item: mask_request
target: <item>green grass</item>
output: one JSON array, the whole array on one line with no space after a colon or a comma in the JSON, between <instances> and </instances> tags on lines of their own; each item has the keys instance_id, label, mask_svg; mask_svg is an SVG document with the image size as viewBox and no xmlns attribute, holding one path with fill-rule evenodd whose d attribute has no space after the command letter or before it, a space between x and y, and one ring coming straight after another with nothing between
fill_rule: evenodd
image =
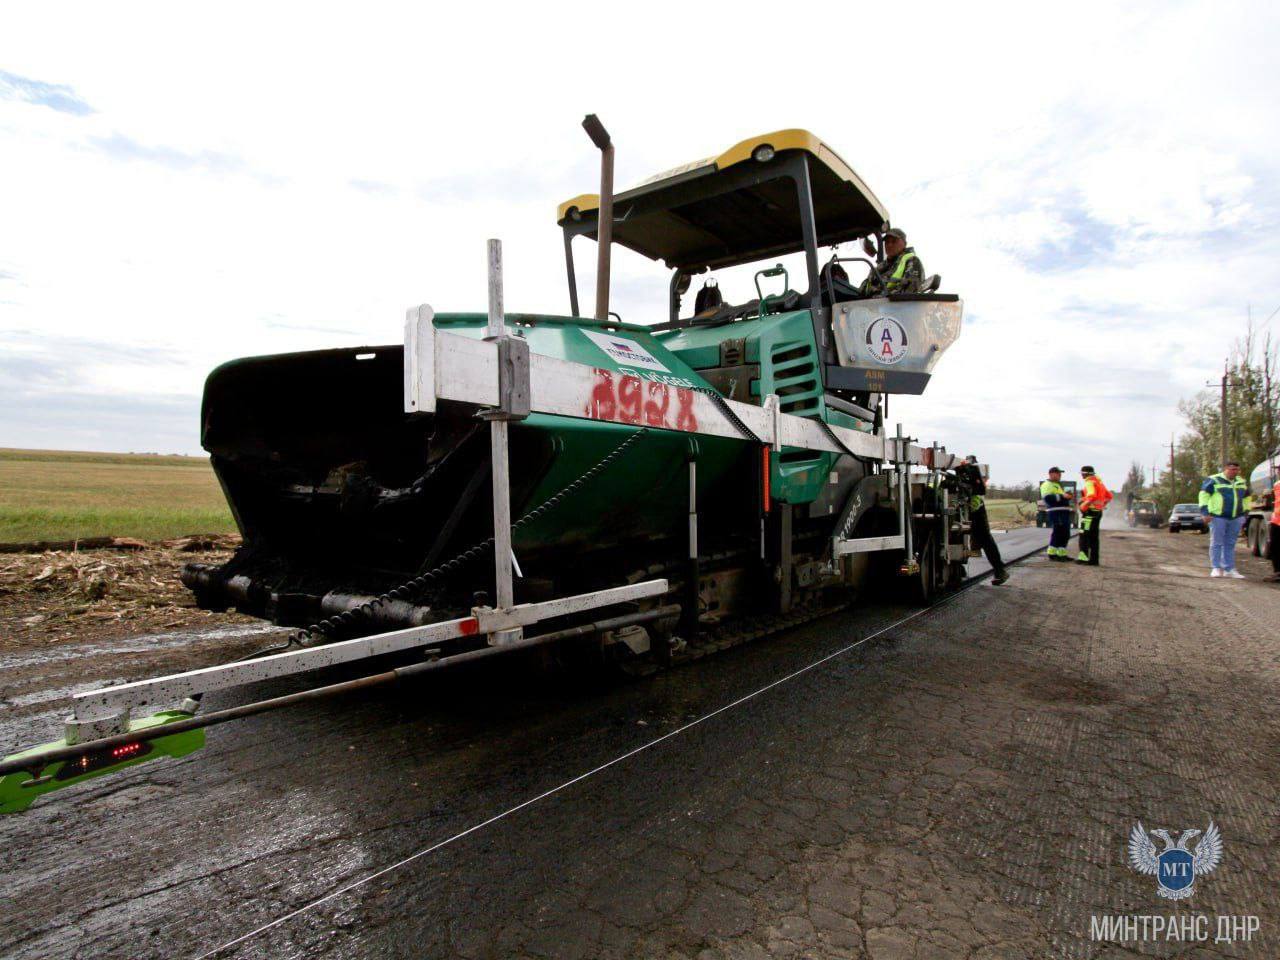
<instances>
[{"instance_id":1,"label":"green grass","mask_svg":"<svg viewBox=\"0 0 1280 960\"><path fill-rule=\"evenodd\" d=\"M73 539L101 536L121 536L152 540L198 533L235 532L235 526L207 458L197 457L0 449L0 542Z\"/></svg>"}]
</instances>

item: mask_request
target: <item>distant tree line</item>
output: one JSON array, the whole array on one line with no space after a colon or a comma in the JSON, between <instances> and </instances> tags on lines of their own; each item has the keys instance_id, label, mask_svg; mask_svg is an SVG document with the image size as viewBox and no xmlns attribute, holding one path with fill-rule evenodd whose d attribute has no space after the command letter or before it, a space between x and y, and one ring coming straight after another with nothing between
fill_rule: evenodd
<instances>
[{"instance_id":1,"label":"distant tree line","mask_svg":"<svg viewBox=\"0 0 1280 960\"><path fill-rule=\"evenodd\" d=\"M1226 422L1228 458L1238 461L1245 475L1277 449L1277 425L1280 420L1280 384L1275 383L1279 348L1270 331L1262 338L1250 322L1243 337L1235 343L1226 367L1227 387ZM1195 501L1202 479L1222 469L1223 424L1220 387L1207 388L1178 404L1187 428L1175 442L1171 472L1167 451L1161 468L1148 487L1142 464L1133 462L1121 490L1154 499L1166 511L1172 503Z\"/></svg>"},{"instance_id":2,"label":"distant tree line","mask_svg":"<svg viewBox=\"0 0 1280 960\"><path fill-rule=\"evenodd\" d=\"M1036 501L1039 496L1038 484L1034 484L1028 481L1022 483L1008 486L1001 486L989 484L987 488L987 497L993 499L1018 500L1032 502Z\"/></svg>"}]
</instances>

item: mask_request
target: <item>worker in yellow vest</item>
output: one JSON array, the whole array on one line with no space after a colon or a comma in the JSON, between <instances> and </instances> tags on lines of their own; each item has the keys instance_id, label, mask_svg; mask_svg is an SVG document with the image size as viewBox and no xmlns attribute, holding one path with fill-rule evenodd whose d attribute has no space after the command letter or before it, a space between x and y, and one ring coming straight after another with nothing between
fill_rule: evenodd
<instances>
[{"instance_id":1,"label":"worker in yellow vest","mask_svg":"<svg viewBox=\"0 0 1280 960\"><path fill-rule=\"evenodd\" d=\"M1047 553L1050 560L1060 562L1070 562L1067 546L1071 533L1071 524L1073 509L1070 495L1061 484L1062 472L1058 466L1049 468L1047 480L1041 482L1039 494L1045 505L1045 510L1050 528L1050 538Z\"/></svg>"},{"instance_id":2,"label":"worker in yellow vest","mask_svg":"<svg viewBox=\"0 0 1280 960\"><path fill-rule=\"evenodd\" d=\"M1237 541L1252 503L1247 482L1240 474L1239 464L1233 460L1224 464L1223 471L1207 478L1201 486L1198 498L1200 510L1210 528L1210 547L1211 577L1245 579L1235 568L1235 554Z\"/></svg>"}]
</instances>

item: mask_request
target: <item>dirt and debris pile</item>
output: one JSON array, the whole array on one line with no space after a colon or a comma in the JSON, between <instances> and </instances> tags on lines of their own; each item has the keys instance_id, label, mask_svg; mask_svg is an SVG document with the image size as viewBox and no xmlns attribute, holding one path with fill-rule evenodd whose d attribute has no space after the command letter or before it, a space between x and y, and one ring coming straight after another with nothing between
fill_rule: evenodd
<instances>
[{"instance_id":1,"label":"dirt and debris pile","mask_svg":"<svg viewBox=\"0 0 1280 960\"><path fill-rule=\"evenodd\" d=\"M0 556L0 645L12 646L72 639L89 625L126 627L140 620L169 629L205 622L211 614L196 608L191 595L180 581L181 566L192 561L224 563L241 541L235 536L194 536L153 543L119 537L107 548L84 550L58 550L35 553L14 553Z\"/></svg>"}]
</instances>

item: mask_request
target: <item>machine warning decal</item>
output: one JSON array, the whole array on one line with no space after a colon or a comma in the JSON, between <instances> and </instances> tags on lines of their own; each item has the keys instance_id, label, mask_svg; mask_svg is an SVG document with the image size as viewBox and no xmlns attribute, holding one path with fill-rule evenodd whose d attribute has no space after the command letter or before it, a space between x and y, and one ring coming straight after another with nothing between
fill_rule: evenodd
<instances>
[{"instance_id":1,"label":"machine warning decal","mask_svg":"<svg viewBox=\"0 0 1280 960\"><path fill-rule=\"evenodd\" d=\"M872 359L885 364L895 364L907 355L908 342L906 332L901 323L891 317L879 316L868 325L865 340L866 350Z\"/></svg>"},{"instance_id":2,"label":"machine warning decal","mask_svg":"<svg viewBox=\"0 0 1280 960\"><path fill-rule=\"evenodd\" d=\"M668 372L668 368L664 365L643 346L635 341L623 336L598 331L582 330L583 334L589 338L612 359L618 364L642 369Z\"/></svg>"}]
</instances>

